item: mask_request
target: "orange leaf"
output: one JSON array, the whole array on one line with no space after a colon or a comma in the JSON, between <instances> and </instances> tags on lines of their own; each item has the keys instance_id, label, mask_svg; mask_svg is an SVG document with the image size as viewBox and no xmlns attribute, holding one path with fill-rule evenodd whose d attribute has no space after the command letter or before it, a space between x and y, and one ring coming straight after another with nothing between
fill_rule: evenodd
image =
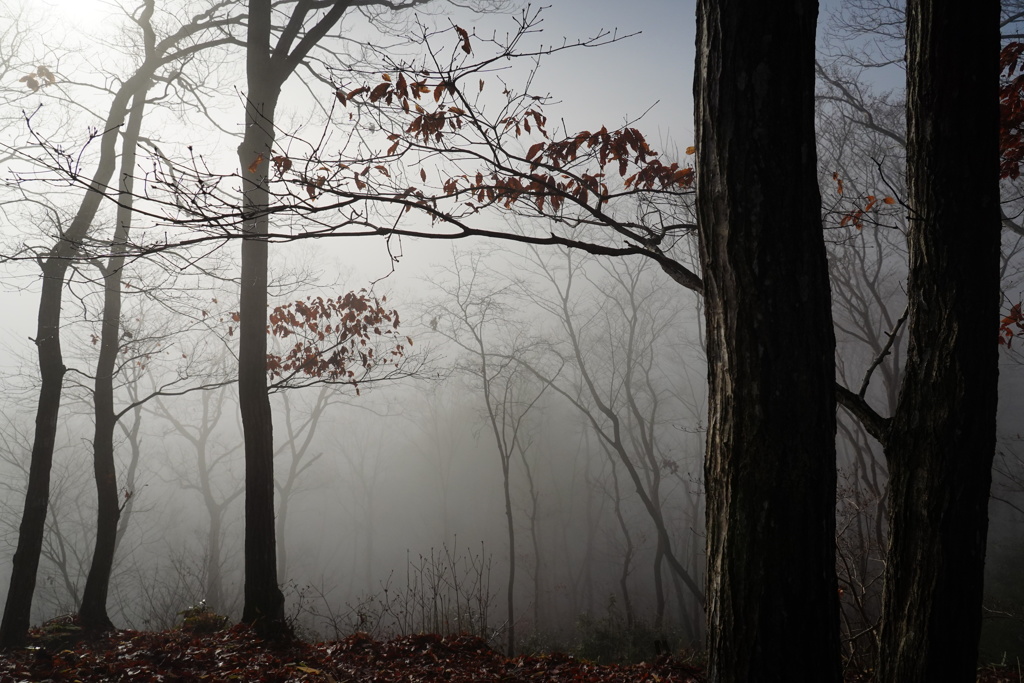
<instances>
[{"instance_id":1,"label":"orange leaf","mask_svg":"<svg viewBox=\"0 0 1024 683\"><path fill-rule=\"evenodd\" d=\"M896 201L893 197L889 196L885 196L883 200L883 203L888 205L892 205L896 203Z\"/></svg>"},{"instance_id":2,"label":"orange leaf","mask_svg":"<svg viewBox=\"0 0 1024 683\"><path fill-rule=\"evenodd\" d=\"M696 148L695 146L690 146L686 148L685 153L687 155L691 155L695 154Z\"/></svg>"},{"instance_id":3,"label":"orange leaf","mask_svg":"<svg viewBox=\"0 0 1024 683\"><path fill-rule=\"evenodd\" d=\"M250 164L247 170L252 174L256 173L259 167L264 161L264 157L262 153L259 153L255 160Z\"/></svg>"}]
</instances>

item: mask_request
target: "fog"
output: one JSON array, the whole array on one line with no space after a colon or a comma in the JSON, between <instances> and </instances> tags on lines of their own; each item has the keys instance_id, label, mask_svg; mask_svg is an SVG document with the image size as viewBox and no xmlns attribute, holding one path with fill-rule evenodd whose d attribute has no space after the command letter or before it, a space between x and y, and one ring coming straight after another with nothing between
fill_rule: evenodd
<instances>
[{"instance_id":1,"label":"fog","mask_svg":"<svg viewBox=\"0 0 1024 683\"><path fill-rule=\"evenodd\" d=\"M367 290L400 316L395 335L368 341L383 361L339 382L272 378L277 564L289 621L303 637L332 639L350 633L472 632L504 648L512 631L516 650L573 649L595 658L652 653L661 641L698 648L704 636L705 538L703 464L707 415L704 315L700 296L679 286L657 262L633 255L611 257L516 241L341 237L274 243L270 255L270 307ZM244 459L237 381L238 240L132 256L125 266L119 364L115 384L117 486L121 509L108 612L118 628L165 629L180 623L182 610L201 603L237 621L243 602ZM0 4L25 38L0 35L4 66L1 233L4 253L0 449L0 594L5 596L24 502L39 382L33 340L40 285L38 258L74 213L99 152L94 138L116 81L129 72L134 34L112 4L71 14L62 2L52 6L67 22L101 11L111 18L84 33L68 22L53 26L31 4ZM886 412L895 408L906 344L901 318L906 302L905 218L894 211L853 226L847 196L903 194L903 152L881 133L856 126L848 112L869 105L881 124L901 132L902 93L889 70L865 72L857 103L836 95L849 70L820 81L819 164L831 271L839 380ZM512 60L487 74L490 83L553 94L546 116L562 133L635 124L664 158L692 164L684 150L692 143L693 4L648 0L621 12L618 4L554 2L534 43L550 45L589 37L602 27L641 35L605 46L558 52L542 61ZM62 311L65 374L43 548L31 618L34 624L78 610L95 540L97 498L92 466L93 390L103 300L98 253L75 264ZM173 242L190 229L154 218L161 155L224 174L225 192L233 191L244 75L242 51L222 49L183 68L192 85L155 96L139 173L151 183L140 194L138 223L149 238ZM879 611L886 533L886 464L880 447L851 416L839 410L837 532L845 650L851 658L868 656ZM1024 384L1019 345L1000 346L999 446L993 485L983 657L1024 656L1019 565L1024 544L1024 457L1017 423ZM310 145L327 149L352 133L340 127L326 58L288 83L277 125L296 160ZM412 16L390 23L354 17L333 33L324 51L359 60L363 75L386 53L396 62L421 57L424 46L412 40ZM617 219L693 222L693 194L681 192L664 200L622 204ZM434 31L464 25L477 37L510 30L508 13L481 15L453 7L421 18ZM1003 250L1004 309L1021 300L1021 237L1007 230ZM481 217L488 230L543 235L556 229L539 215L492 212ZM836 28L839 6L823 6L821 33L853 53L865 45ZM40 63L51 64L58 82L30 93L17 77ZM672 243L673 257L696 268L696 237L691 230ZM312 225L298 212L272 217L281 231L301 232ZM110 200L101 206L92 235L111 231L117 206ZM270 353L285 357L297 337L270 338ZM1020 209L1019 184L1006 183L1006 207ZM186 3L161 3L168 26ZM470 173L439 161L429 172ZM839 197L834 171L847 183ZM426 231L428 219L406 219Z\"/></svg>"}]
</instances>

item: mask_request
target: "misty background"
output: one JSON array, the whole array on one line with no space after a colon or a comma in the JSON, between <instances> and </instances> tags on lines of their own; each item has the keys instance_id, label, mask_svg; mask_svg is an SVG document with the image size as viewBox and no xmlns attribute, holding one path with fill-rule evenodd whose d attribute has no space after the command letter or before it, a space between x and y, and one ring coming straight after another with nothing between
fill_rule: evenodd
<instances>
[{"instance_id":1,"label":"misty background","mask_svg":"<svg viewBox=\"0 0 1024 683\"><path fill-rule=\"evenodd\" d=\"M701 301L650 262L502 242L333 238L276 244L271 247L271 306L368 289L401 315L398 332L412 341L398 367L352 384L281 387L273 393L279 574L295 628L308 637L331 638L349 633L472 632L502 644L513 626L517 649L576 648L594 658L644 656L666 637L675 645L697 646L703 637L704 529L703 467L706 377ZM115 625L137 629L168 629L198 603L235 619L241 611L243 443L234 380L238 257L235 241L132 260L126 266L117 409L162 392L120 416L116 453L122 508L109 609ZM127 2L0 2L3 141L0 222L3 262L0 379L0 585L6 587L23 503L37 384L33 342L40 271L33 258L78 204L111 87L128 72L139 44ZM901 196L903 187L901 37L886 31L885 2L822 3L819 166L831 267L840 381L855 391L870 374L869 398L890 409L899 389L906 266L902 216L895 210L851 222L848 196ZM524 88L551 95L546 116L562 132L635 124L664 158L690 164L694 4L644 0L631 3L552 1L532 42L551 46L612 31L623 40L515 62L484 76L488 88ZM96 503L91 464L91 370L95 365L103 285L94 266L77 265L63 309L66 379L45 538L33 622L76 611L92 552ZM885 462L878 444L840 410L838 538L846 654L869 661L879 608L885 533ZM1022 385L1020 346L1001 347L1000 439L993 485L983 655L992 661L1024 655L1024 459L1018 422ZM223 48L184 66L185 86L166 83L146 117L139 175L154 179L162 156L230 173L238 141L244 68L242 51ZM321 49L364 64L379 52L412 60L426 48L414 38L416 22L443 30L455 24L481 36L513 30L520 3L489 14L436 2L415 15L351 14ZM349 135L324 71L315 64L288 83L277 121L295 155L313 143L329 148ZM1004 239L1004 310L1022 299L1020 233L1007 229ZM630 206L632 214L692 221L691 195L661 206ZM512 213L487 216L502 231L546 229ZM35 92L17 79L44 63L57 77ZM1004 213L1015 222L1021 207L1019 182L1006 182ZM167 25L202 3L158 2ZM301 217L282 217L274 229L303 229ZM111 225L116 206L102 207L97 225ZM677 253L694 254L694 236L678 244ZM858 124L868 111L874 128Z\"/></svg>"}]
</instances>

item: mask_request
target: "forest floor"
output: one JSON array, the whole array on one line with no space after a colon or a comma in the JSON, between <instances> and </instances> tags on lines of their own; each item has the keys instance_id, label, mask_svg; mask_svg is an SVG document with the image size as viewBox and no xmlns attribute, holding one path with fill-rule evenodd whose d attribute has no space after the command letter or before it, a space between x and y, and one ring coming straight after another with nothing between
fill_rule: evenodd
<instances>
[{"instance_id":1,"label":"forest floor","mask_svg":"<svg viewBox=\"0 0 1024 683\"><path fill-rule=\"evenodd\" d=\"M664 655L654 662L627 665L595 664L563 654L505 658L477 637L417 635L379 642L362 633L338 641L317 643L294 642L275 646L262 641L248 628L239 626L210 633L196 634L180 630L160 632L115 631L95 640L75 639L66 633L56 639L52 633L34 630L32 646L0 654L0 683L60 681L146 682L151 681L208 681L364 683L421 682L468 683L472 682L629 683L704 683L702 671L679 659ZM1017 671L991 669L979 671L979 683L1021 683ZM870 681L870 675L849 676L849 682Z\"/></svg>"}]
</instances>

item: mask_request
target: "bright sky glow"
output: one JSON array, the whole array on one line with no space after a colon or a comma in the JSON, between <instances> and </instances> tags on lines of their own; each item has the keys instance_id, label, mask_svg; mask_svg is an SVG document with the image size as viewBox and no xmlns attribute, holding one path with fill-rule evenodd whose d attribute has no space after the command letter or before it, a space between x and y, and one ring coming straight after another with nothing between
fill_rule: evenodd
<instances>
[{"instance_id":1,"label":"bright sky glow","mask_svg":"<svg viewBox=\"0 0 1024 683\"><path fill-rule=\"evenodd\" d=\"M111 5L103 0L42 0L36 4L55 19L62 23L81 28L96 26L114 10Z\"/></svg>"}]
</instances>

